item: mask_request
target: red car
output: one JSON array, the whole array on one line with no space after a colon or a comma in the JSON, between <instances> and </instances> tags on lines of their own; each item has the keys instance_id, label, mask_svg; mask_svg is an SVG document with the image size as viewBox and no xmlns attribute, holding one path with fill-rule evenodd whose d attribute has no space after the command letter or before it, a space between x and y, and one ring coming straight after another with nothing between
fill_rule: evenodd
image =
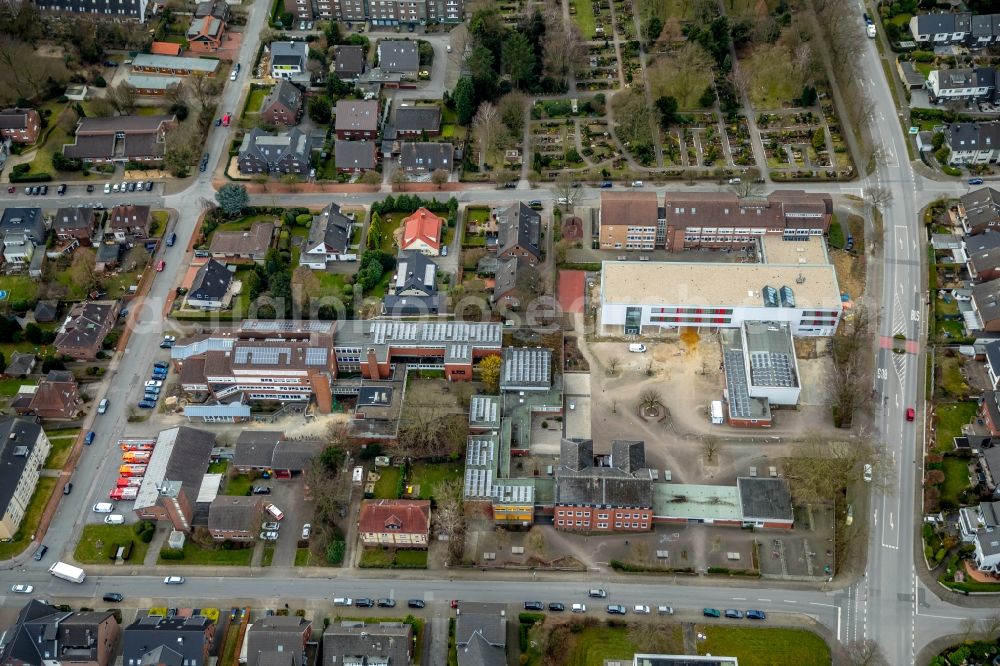
<instances>
[{"instance_id":1,"label":"red car","mask_svg":"<svg viewBox=\"0 0 1000 666\"><path fill-rule=\"evenodd\" d=\"M915 410L913 407L909 407L906 411L906 420L911 422L915 420Z\"/></svg>"},{"instance_id":2,"label":"red car","mask_svg":"<svg viewBox=\"0 0 1000 666\"><path fill-rule=\"evenodd\" d=\"M156 268L157 273L158 272L162 272L164 270L165 266L165 260L161 260L157 263Z\"/></svg>"},{"instance_id":3,"label":"red car","mask_svg":"<svg viewBox=\"0 0 1000 666\"><path fill-rule=\"evenodd\" d=\"M458 607L459 600L455 599L454 599L450 601L450 605L452 609L457 609Z\"/></svg>"},{"instance_id":4,"label":"red car","mask_svg":"<svg viewBox=\"0 0 1000 666\"><path fill-rule=\"evenodd\" d=\"M7 190L8 193L12 193L12 194L16 192L16 187L14 186L9 186Z\"/></svg>"},{"instance_id":5,"label":"red car","mask_svg":"<svg viewBox=\"0 0 1000 666\"><path fill-rule=\"evenodd\" d=\"M231 113L227 113L223 116L222 121L222 125L226 127L230 127L231 117Z\"/></svg>"}]
</instances>

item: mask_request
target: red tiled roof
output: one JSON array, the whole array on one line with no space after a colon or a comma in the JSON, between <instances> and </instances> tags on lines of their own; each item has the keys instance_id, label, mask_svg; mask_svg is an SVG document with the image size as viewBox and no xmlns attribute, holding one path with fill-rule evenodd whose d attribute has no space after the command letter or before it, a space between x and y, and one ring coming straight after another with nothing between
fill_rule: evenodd
<instances>
[{"instance_id":1,"label":"red tiled roof","mask_svg":"<svg viewBox=\"0 0 1000 666\"><path fill-rule=\"evenodd\" d=\"M150 47L150 53L157 55L180 56L181 52L181 45L177 43L154 41Z\"/></svg>"},{"instance_id":2,"label":"red tiled roof","mask_svg":"<svg viewBox=\"0 0 1000 666\"><path fill-rule=\"evenodd\" d=\"M366 500L362 502L359 520L359 532L364 533L378 533L389 532L407 534L427 534L430 526L431 509L429 500Z\"/></svg>"},{"instance_id":3,"label":"red tiled roof","mask_svg":"<svg viewBox=\"0 0 1000 666\"><path fill-rule=\"evenodd\" d=\"M400 249L407 249L414 243L420 240L436 250L440 250L440 243L442 219L422 207L403 220L403 237Z\"/></svg>"}]
</instances>

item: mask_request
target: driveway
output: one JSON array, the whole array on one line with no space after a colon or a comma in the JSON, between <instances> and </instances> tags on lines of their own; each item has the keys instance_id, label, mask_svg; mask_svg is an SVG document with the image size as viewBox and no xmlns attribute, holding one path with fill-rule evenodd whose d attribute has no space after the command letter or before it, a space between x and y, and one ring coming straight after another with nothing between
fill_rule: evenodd
<instances>
[{"instance_id":1,"label":"driveway","mask_svg":"<svg viewBox=\"0 0 1000 666\"><path fill-rule=\"evenodd\" d=\"M313 503L303 499L304 478L300 476L294 479L271 479L267 482L271 487L272 493L267 499L281 509L285 516L281 523L272 566L290 566L294 565L296 551L303 524L312 521ZM265 512L264 519L269 519Z\"/></svg>"}]
</instances>

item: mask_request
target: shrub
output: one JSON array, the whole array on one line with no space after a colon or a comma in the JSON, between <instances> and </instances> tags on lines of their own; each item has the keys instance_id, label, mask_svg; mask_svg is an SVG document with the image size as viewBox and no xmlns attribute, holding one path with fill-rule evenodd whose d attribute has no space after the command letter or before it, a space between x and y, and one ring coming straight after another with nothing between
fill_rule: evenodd
<instances>
[{"instance_id":1,"label":"shrub","mask_svg":"<svg viewBox=\"0 0 1000 666\"><path fill-rule=\"evenodd\" d=\"M160 554L160 558L164 560L180 560L184 559L184 553L182 549L163 548Z\"/></svg>"},{"instance_id":2,"label":"shrub","mask_svg":"<svg viewBox=\"0 0 1000 666\"><path fill-rule=\"evenodd\" d=\"M342 564L346 547L346 541L341 537L332 539L327 549L326 556L327 561L330 565L339 566Z\"/></svg>"}]
</instances>

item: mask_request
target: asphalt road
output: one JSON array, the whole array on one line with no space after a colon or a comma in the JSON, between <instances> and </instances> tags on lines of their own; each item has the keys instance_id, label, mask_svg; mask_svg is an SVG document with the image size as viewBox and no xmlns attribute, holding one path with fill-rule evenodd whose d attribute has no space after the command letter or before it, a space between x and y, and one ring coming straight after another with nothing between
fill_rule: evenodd
<instances>
[{"instance_id":1,"label":"asphalt road","mask_svg":"<svg viewBox=\"0 0 1000 666\"><path fill-rule=\"evenodd\" d=\"M163 332L162 303L186 268L186 249L204 204L214 198L210 172L198 175L183 192L163 197L160 185L151 193L124 195L87 194L82 186L73 185L66 196L30 197L0 192L0 205L72 206L100 201L107 206L122 202L148 203L177 210L177 245L160 251L168 269L154 281L145 305L134 312L136 326L126 352L114 362L105 386L112 407L104 416L92 416L97 442L86 450L74 477L74 492L62 504L44 540L52 551L41 564L27 558L13 570L0 572L0 605L22 604L24 596L9 594L10 585L24 581L36 586L36 596L52 599L89 597L104 591L120 591L129 597L175 602L242 597L257 607L281 599L323 599L337 595L415 597L438 603L455 598L516 603L527 599L587 603L591 613L602 614L605 603L673 605L681 617L700 617L700 608L760 608L770 613L803 615L823 624L842 642L871 638L879 641L893 664L910 664L921 647L937 637L961 631L963 619L987 617L992 611L957 607L938 597L949 593L924 588L915 575L914 532L920 520L918 481L923 414L919 409L915 424L905 421L905 408L919 405L922 376L923 263L924 241L917 215L921 207L942 196L958 196L969 189L961 183L926 180L913 172L873 41L861 62L861 76L876 105L877 140L886 156L873 175L859 182L790 184L784 187L862 197L867 187L889 187L894 197L884 209L884 241L871 269L880 271L873 283L881 295L872 308L878 311L877 330L884 340L902 332L912 343L911 353L896 355L877 344L875 398L885 403L877 419L878 436L893 463L872 498L867 574L852 586L834 591L786 589L772 580L758 587L707 587L676 582L606 583L608 600L586 599L586 588L599 582L551 582L547 580L436 580L413 576L395 580L347 579L364 573L336 571L336 578L322 584L287 569L255 570L234 585L232 577L190 577L183 586L163 586L162 576L91 576L80 586L50 577L45 569L61 553L72 551L75 529L95 517L89 506L104 497L117 475L118 453L112 446L119 437L137 432L126 423L127 407L137 401L154 359L167 355L157 348ZM496 190L485 186L434 195L443 199L453 195L461 202L536 198L550 203L557 195L546 190ZM241 79L249 74L267 7L257 2L251 12L240 57ZM327 195L253 196L252 204L327 205L334 197ZM232 128L213 128L205 145L215 163L225 156ZM245 91L240 80L225 86L219 113L238 109ZM382 193L336 195L343 204L366 204L386 196ZM585 187L576 191L580 203L597 201L601 190ZM714 183L670 186L711 192L726 188Z\"/></svg>"}]
</instances>

